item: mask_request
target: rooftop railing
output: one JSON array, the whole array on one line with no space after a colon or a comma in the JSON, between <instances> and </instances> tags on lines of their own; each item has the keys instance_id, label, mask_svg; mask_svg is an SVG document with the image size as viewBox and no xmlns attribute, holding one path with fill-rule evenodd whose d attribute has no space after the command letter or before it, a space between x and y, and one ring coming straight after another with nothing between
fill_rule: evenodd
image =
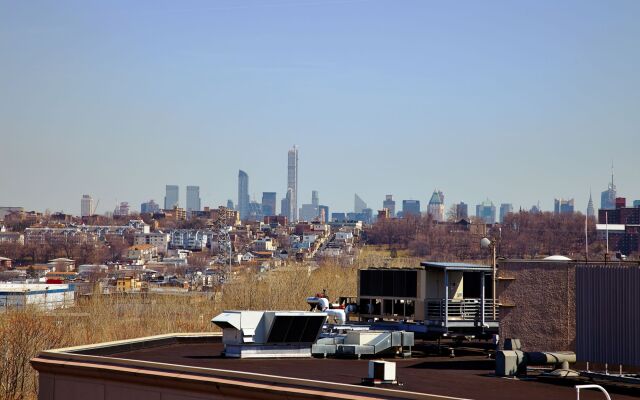
<instances>
[{"instance_id":1,"label":"rooftop railing","mask_svg":"<svg viewBox=\"0 0 640 400\"><path fill-rule=\"evenodd\" d=\"M452 321L482 321L482 300L479 298L468 298L460 300L452 299L427 299L426 306L425 304L427 320ZM494 321L493 314L493 299L484 299L484 321ZM498 307L496 307L496 321L498 318Z\"/></svg>"}]
</instances>

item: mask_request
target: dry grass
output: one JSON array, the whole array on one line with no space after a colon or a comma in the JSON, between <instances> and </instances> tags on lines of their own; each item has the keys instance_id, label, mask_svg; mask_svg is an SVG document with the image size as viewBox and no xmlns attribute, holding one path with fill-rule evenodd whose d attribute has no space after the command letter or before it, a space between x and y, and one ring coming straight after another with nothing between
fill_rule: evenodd
<instances>
[{"instance_id":1,"label":"dry grass","mask_svg":"<svg viewBox=\"0 0 640 400\"><path fill-rule=\"evenodd\" d=\"M29 398L35 399L37 394L37 378L35 372L27 362L41 350L175 332L196 332L213 330L209 320L223 309L262 309L307 310L305 298L327 288L332 299L341 295L356 295L357 267L327 264L313 270L303 267L289 267L262 275L246 274L237 277L219 293L199 293L195 295L129 295L107 296L96 295L80 301L74 308L48 313L32 308L9 311L0 315L0 398L9 400Z\"/></svg>"},{"instance_id":2,"label":"dry grass","mask_svg":"<svg viewBox=\"0 0 640 400\"><path fill-rule=\"evenodd\" d=\"M380 267L384 266L397 267L417 267L422 259L411 255L410 251L406 249L400 249L396 250L395 257L391 257L391 252L386 245L367 245L362 247L359 254L355 265L359 268L366 268L374 266Z\"/></svg>"}]
</instances>

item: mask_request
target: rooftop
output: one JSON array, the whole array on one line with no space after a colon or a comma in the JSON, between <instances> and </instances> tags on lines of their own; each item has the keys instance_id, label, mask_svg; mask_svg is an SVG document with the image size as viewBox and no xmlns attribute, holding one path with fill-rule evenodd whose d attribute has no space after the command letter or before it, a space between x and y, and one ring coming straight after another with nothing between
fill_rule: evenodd
<instances>
[{"instance_id":1,"label":"rooftop","mask_svg":"<svg viewBox=\"0 0 640 400\"><path fill-rule=\"evenodd\" d=\"M420 263L421 266L426 267L437 268L447 270L452 270L475 271L492 271L492 267L486 265L465 263L453 262L435 262L425 261Z\"/></svg>"},{"instance_id":2,"label":"rooftop","mask_svg":"<svg viewBox=\"0 0 640 400\"><path fill-rule=\"evenodd\" d=\"M533 380L506 379L493 376L494 364L479 348L459 349L457 358L433 354L426 355L428 348L418 342L410 359L393 359L397 365L397 378L404 386L389 386L385 388L372 388L359 385L362 378L367 376L368 360L326 358L288 359L224 359L220 354L223 349L219 334L204 334L175 334L43 352L31 362L37 370L50 370L59 366L62 375L78 368L78 374L87 374L88 368L103 381L116 379L115 374L131 374L131 381L149 379L173 389L201 384L206 385L205 390L212 397L213 393L224 394L226 390L243 390L245 395L259 396L263 394L284 397L299 398L304 393L310 397L337 398L458 399L507 399L530 398L560 400L575 398L575 390L571 384L559 385ZM601 393L583 393L584 399L598 399ZM617 394L615 398L619 400L631 399L631 396Z\"/></svg>"}]
</instances>

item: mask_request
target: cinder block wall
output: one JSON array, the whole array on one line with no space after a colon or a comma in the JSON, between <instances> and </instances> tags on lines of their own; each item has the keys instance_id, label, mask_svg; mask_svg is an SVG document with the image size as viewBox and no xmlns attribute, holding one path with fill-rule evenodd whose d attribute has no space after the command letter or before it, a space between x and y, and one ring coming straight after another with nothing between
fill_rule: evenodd
<instances>
[{"instance_id":1,"label":"cinder block wall","mask_svg":"<svg viewBox=\"0 0 640 400\"><path fill-rule=\"evenodd\" d=\"M576 262L513 260L499 261L497 295L500 305L500 333L501 344L507 338L520 338L524 351L575 351L576 331L576 313L575 292Z\"/></svg>"}]
</instances>

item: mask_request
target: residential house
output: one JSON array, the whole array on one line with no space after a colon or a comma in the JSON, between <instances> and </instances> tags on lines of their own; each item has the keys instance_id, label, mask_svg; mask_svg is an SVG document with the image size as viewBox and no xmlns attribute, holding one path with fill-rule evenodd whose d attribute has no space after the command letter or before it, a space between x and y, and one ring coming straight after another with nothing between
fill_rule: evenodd
<instances>
[{"instance_id":1,"label":"residential house","mask_svg":"<svg viewBox=\"0 0 640 400\"><path fill-rule=\"evenodd\" d=\"M127 251L127 259L143 264L146 262L156 259L158 254L158 249L154 245L148 244L142 244L129 247Z\"/></svg>"}]
</instances>

